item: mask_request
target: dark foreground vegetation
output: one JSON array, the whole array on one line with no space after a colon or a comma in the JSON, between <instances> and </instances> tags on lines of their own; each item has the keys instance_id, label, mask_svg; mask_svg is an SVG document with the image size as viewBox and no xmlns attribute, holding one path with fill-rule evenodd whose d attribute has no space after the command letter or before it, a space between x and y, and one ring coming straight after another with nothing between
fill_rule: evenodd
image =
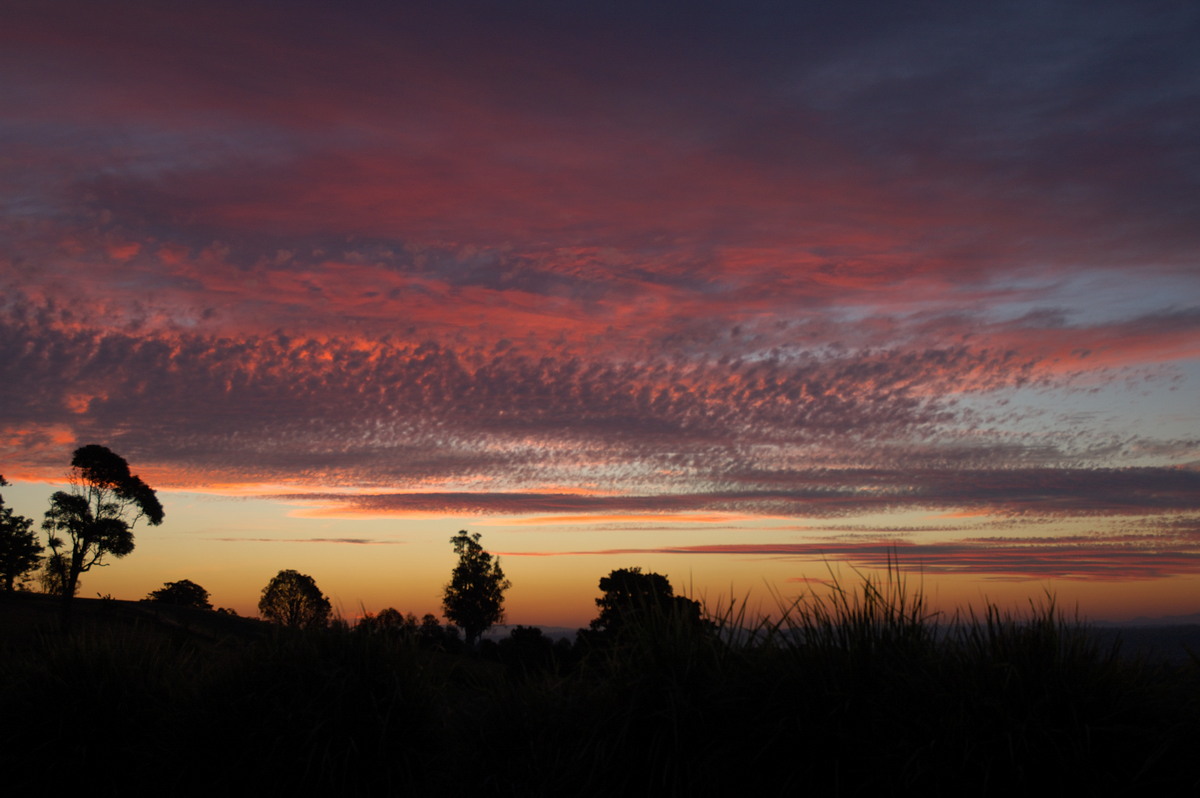
<instances>
[{"instance_id":1,"label":"dark foreground vegetation","mask_svg":"<svg viewBox=\"0 0 1200 798\"><path fill-rule=\"evenodd\" d=\"M221 791L266 795L753 795L907 793L1026 794L1032 787L1114 790L1135 786L1191 795L1200 785L1193 758L1200 733L1200 667L1121 658L1047 604L1018 619L991 608L958 624L931 621L922 602L899 585L867 580L853 590L793 605L774 623L755 623L731 610L699 624L684 606L634 615L614 633L584 635L573 645L555 645L530 628L470 653L448 636L444 643L374 624L295 630L208 611L130 602L81 600L73 629L60 631L54 605L38 595L0 596L0 726L11 795L74 786L99 795L126 793L140 783L177 796Z\"/></svg>"}]
</instances>

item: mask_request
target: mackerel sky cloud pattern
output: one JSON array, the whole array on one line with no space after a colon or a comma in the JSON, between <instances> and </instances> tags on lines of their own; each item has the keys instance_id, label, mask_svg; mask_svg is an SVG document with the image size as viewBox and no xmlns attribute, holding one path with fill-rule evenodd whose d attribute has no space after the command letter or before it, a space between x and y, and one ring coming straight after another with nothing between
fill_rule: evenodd
<instances>
[{"instance_id":1,"label":"mackerel sky cloud pattern","mask_svg":"<svg viewBox=\"0 0 1200 798\"><path fill-rule=\"evenodd\" d=\"M897 533L937 570L1112 580L1197 573L1200 535L1200 7L1184 2L689 4L512 2L424 3L54 3L0 2L0 462L8 479L56 479L73 446L102 440L166 487L284 485L265 494L315 516L537 516L587 518L827 519L905 514ZM759 550L745 528L711 551L740 556ZM856 563L876 562L877 540L832 552ZM944 539L926 540L914 512L937 516ZM809 554L819 542L798 542L758 552ZM1012 522L995 541L978 535L995 518ZM1057 530L1061 522L1085 525L1077 540Z\"/></svg>"}]
</instances>

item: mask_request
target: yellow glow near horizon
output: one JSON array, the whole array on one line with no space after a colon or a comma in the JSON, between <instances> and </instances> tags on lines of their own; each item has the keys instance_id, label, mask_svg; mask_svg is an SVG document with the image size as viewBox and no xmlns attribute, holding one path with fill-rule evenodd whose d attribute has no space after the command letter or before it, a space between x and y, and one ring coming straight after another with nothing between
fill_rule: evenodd
<instances>
[{"instance_id":1,"label":"yellow glow near horizon","mask_svg":"<svg viewBox=\"0 0 1200 798\"><path fill-rule=\"evenodd\" d=\"M224 494L164 491L160 496L168 513L162 527L135 527L136 549L131 555L83 575L81 595L137 600L166 582L187 578L207 588L215 606L231 607L242 615L256 615L259 593L274 574L288 567L312 575L343 617L352 618L390 606L404 612L440 614L441 591L455 562L449 539L460 528L482 532L485 547L500 554L502 565L513 586L505 599L508 623L582 628L594 616L598 579L616 568L637 566L667 575L676 591L700 599L712 610L745 602L753 615L777 612L779 602L805 594L825 595L832 572L844 587L856 585L861 573L883 574L845 561L810 554L802 556L688 550L728 540L728 532L717 523L709 535L697 515L685 518L691 524L678 531L656 525L653 531L602 524L513 524L505 519L463 523L463 519L296 518L289 503ZM1008 579L964 573L922 573L915 569L904 574L910 589L922 589L933 609L946 615L990 601L1019 612L1053 594L1060 609L1095 619L1127 620L1141 616L1175 615L1196 609L1200 578L1188 575L1130 581ZM752 541L790 544L812 536L799 531L821 525L737 519ZM19 513L39 519L53 485L17 483L3 489L6 502ZM664 519L636 514L635 522Z\"/></svg>"}]
</instances>

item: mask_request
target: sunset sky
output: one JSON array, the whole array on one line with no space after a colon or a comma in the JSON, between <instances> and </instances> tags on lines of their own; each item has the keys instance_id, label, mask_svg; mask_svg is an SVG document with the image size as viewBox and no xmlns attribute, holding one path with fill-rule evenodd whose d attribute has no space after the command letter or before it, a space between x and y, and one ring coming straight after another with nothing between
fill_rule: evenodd
<instances>
[{"instance_id":1,"label":"sunset sky","mask_svg":"<svg viewBox=\"0 0 1200 798\"><path fill-rule=\"evenodd\" d=\"M1049 592L1092 619L1200 613L1200 5L1193 2L782 3L482 2L0 2L0 471L6 503L39 521L77 446L98 442L123 455L164 502L165 523L135 528L136 551L84 576L81 594L133 599L183 577L208 587L215 604L253 615L261 589L280 568L310 573L346 617L383 608L438 613L457 529L480 532L512 581L508 621L578 627L595 615L596 582L613 568L639 565L713 605L748 596L756 607L886 566L889 555L946 610L991 599L1016 607Z\"/></svg>"}]
</instances>

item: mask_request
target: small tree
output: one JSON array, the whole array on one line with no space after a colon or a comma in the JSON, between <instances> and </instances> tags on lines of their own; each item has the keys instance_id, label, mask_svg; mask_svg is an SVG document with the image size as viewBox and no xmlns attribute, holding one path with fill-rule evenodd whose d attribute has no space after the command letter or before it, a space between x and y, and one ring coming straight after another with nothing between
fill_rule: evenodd
<instances>
[{"instance_id":1,"label":"small tree","mask_svg":"<svg viewBox=\"0 0 1200 798\"><path fill-rule=\"evenodd\" d=\"M48 534L48 544L53 553L51 560L61 568L61 593L68 613L71 598L76 592L80 575L96 565L105 565L104 556L124 557L134 549L132 527L143 517L153 526L162 523L164 513L154 491L130 471L126 460L105 447L93 444L79 448L74 453L69 474L70 490L53 493L42 527Z\"/></svg>"},{"instance_id":2,"label":"small tree","mask_svg":"<svg viewBox=\"0 0 1200 798\"><path fill-rule=\"evenodd\" d=\"M331 611L330 601L319 590L312 577L293 570L281 570L263 590L259 605L260 612L265 619L292 628L322 628L327 625Z\"/></svg>"},{"instance_id":3,"label":"small tree","mask_svg":"<svg viewBox=\"0 0 1200 798\"><path fill-rule=\"evenodd\" d=\"M33 520L14 513L12 509L4 505L3 497L0 497L0 582L6 591L13 591L15 581L38 566L43 549L32 530ZM0 475L0 486L9 484Z\"/></svg>"},{"instance_id":4,"label":"small tree","mask_svg":"<svg viewBox=\"0 0 1200 798\"><path fill-rule=\"evenodd\" d=\"M473 648L482 633L495 624L503 621L503 600L505 592L512 584L505 578L498 558L494 559L479 543L480 533L470 534L463 530L450 539L459 560L453 571L451 581L444 587L443 608L445 617L464 630L467 646Z\"/></svg>"},{"instance_id":5,"label":"small tree","mask_svg":"<svg viewBox=\"0 0 1200 798\"><path fill-rule=\"evenodd\" d=\"M197 584L185 579L177 582L166 582L163 587L148 594L143 601L167 604L176 606L191 607L201 609L212 609L208 591Z\"/></svg>"}]
</instances>

